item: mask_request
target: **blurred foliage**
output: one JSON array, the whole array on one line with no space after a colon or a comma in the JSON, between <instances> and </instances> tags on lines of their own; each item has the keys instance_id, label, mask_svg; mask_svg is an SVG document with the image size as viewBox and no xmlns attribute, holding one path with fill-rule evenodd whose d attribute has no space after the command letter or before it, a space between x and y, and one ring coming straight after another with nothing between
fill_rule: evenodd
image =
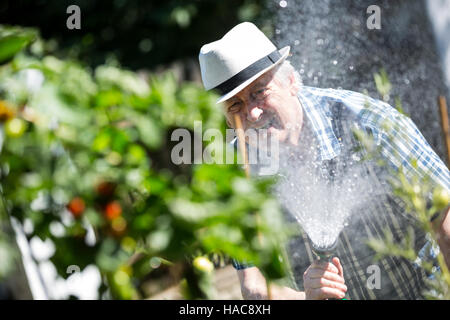
<instances>
[{"instance_id":1,"label":"blurred foliage","mask_svg":"<svg viewBox=\"0 0 450 320\"><path fill-rule=\"evenodd\" d=\"M385 69L381 69L379 73L375 73L374 75L374 79L376 87L378 92L381 96L384 101L387 101L391 98L389 97L392 87L392 86L389 80L386 72Z\"/></svg>"},{"instance_id":2,"label":"blurred foliage","mask_svg":"<svg viewBox=\"0 0 450 320\"><path fill-rule=\"evenodd\" d=\"M428 275L426 282L427 288L423 294L428 299L450 300L450 273L442 253L439 249L438 242L438 235L434 223L436 218L443 216L443 212L448 209L450 202L450 191L432 182L428 173L418 167L417 161L406 164L402 163L399 170L390 170L390 183L395 196L404 203L407 214L411 215L413 221L426 235L428 242L418 253L415 248L415 234L412 227L408 228L407 234L401 241L395 240L391 231L385 230L384 239L370 239L368 245L376 252L375 261L385 256L397 256L408 260L423 268ZM381 145L377 145L373 137L361 130L356 130L355 134L367 152L365 159L376 161L381 166L389 167L385 159L381 158ZM389 93L392 87L386 72L383 68L379 73L374 76L378 91L383 100L389 102ZM399 123L386 118L383 123L383 131L386 135L385 139L390 140L396 139L392 132L400 136L405 135ZM397 110L402 114L401 102L398 98L394 99ZM406 166L412 168L417 174L405 170Z\"/></svg>"},{"instance_id":3,"label":"blurred foliage","mask_svg":"<svg viewBox=\"0 0 450 320\"><path fill-rule=\"evenodd\" d=\"M225 130L225 121L215 102L218 97L190 83L178 84L170 73L157 77L140 75L111 65L102 65L92 70L73 60L62 60L52 56L37 57L20 51L23 46L12 43L4 50L11 56L0 67L0 169L2 226L6 224L10 216L33 227L25 229L28 240L36 237L53 242L55 251L51 259L61 277L68 278L68 266L76 265L82 269L89 265L97 266L102 276L101 297L105 289L113 298L132 299L145 297L141 287L142 283L165 272L176 283L184 278L189 298L211 298L209 272L197 272L204 263L190 263L193 258L210 254L223 254L236 259L253 261L269 279L283 278L285 270L280 258L283 253L284 230L278 203L268 195L273 181L246 179L239 165L204 164L196 165L173 165L170 155L174 143L169 139L174 128L185 128L192 133L195 120L202 121L203 130L210 128ZM5 255L4 247L0 241L0 254ZM1 258L2 269L9 259ZM9 30L5 27L0 27L1 33Z\"/></svg>"},{"instance_id":4,"label":"blurred foliage","mask_svg":"<svg viewBox=\"0 0 450 320\"><path fill-rule=\"evenodd\" d=\"M2 217L0 220L2 223L0 233L0 279L4 278L13 271L14 267L15 260L18 253L13 249L15 248L14 241L12 234L11 229L7 229L5 225L5 219Z\"/></svg>"},{"instance_id":5,"label":"blurred foliage","mask_svg":"<svg viewBox=\"0 0 450 320\"><path fill-rule=\"evenodd\" d=\"M30 41L34 39L36 35L33 30L26 30L18 28L3 28L0 32L0 63L1 63L9 59L15 55L15 53L25 47Z\"/></svg>"},{"instance_id":6,"label":"blurred foliage","mask_svg":"<svg viewBox=\"0 0 450 320\"><path fill-rule=\"evenodd\" d=\"M401 169L397 174L396 179L392 181L395 194L406 203L406 211L411 214L416 222L427 235L429 243L420 252L416 252L414 248L415 235L411 227L401 243L396 242L390 233L386 232L385 238L380 240L371 240L369 244L377 253L376 258L379 258L388 255L401 257L409 260L419 265L430 275L427 279L428 288L424 293L425 297L429 299L435 299L450 300L450 273L443 256L439 249L437 241L438 237L437 231L433 226L432 220L439 214L442 218L442 212L447 209L450 202L450 195L449 191L439 186L433 185L428 179L419 179L416 175L409 180ZM437 264L433 262L432 258L436 258Z\"/></svg>"},{"instance_id":7,"label":"blurred foliage","mask_svg":"<svg viewBox=\"0 0 450 320\"><path fill-rule=\"evenodd\" d=\"M35 43L34 49L47 51L59 57L71 57L93 66L103 64L107 60L116 59L124 66L133 69L151 69L159 65L186 58L196 58L200 47L205 43L216 40L218 35L222 35L237 23L244 21L256 22L260 27L269 26L271 22L269 12L266 8L266 0L168 0L164 1L120 0L80 0L76 1L66 0L3 0L0 4L0 20L3 24L18 25L38 28L44 39L53 40L44 44ZM70 15L66 11L67 7L74 4L81 8L81 30L69 30L66 26L66 21Z\"/></svg>"}]
</instances>

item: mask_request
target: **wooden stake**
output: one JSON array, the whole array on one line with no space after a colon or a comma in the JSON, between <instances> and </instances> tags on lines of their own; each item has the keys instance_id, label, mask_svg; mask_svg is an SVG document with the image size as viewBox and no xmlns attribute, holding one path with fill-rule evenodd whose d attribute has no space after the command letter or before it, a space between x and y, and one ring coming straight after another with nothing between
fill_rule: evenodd
<instances>
[{"instance_id":1,"label":"wooden stake","mask_svg":"<svg viewBox=\"0 0 450 320\"><path fill-rule=\"evenodd\" d=\"M236 133L237 133L239 149L243 159L244 164L244 168L246 176L248 179L250 176L250 170L246 148L245 141L245 136L240 116L239 114L234 114L234 120ZM271 292L270 283L266 280L268 300L272 300L272 296ZM258 239L261 244L262 241L262 236L260 232L258 232ZM256 216L257 221L259 221L259 216Z\"/></svg>"},{"instance_id":2,"label":"wooden stake","mask_svg":"<svg viewBox=\"0 0 450 320\"><path fill-rule=\"evenodd\" d=\"M439 96L439 100L438 100L440 111L441 121L444 138L446 144L447 154L447 164L450 168L450 131L449 126L448 111L445 97L443 96Z\"/></svg>"},{"instance_id":3,"label":"wooden stake","mask_svg":"<svg viewBox=\"0 0 450 320\"><path fill-rule=\"evenodd\" d=\"M237 133L239 149L243 159L244 167L245 172L247 177L247 179L250 175L248 160L246 148L245 143L245 136L240 116L238 114L234 114L234 118L236 133Z\"/></svg>"}]
</instances>

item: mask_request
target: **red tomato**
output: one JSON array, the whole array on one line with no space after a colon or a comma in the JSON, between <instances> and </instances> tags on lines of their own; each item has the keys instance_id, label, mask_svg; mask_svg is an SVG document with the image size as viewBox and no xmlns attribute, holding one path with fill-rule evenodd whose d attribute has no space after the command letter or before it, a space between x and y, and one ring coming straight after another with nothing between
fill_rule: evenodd
<instances>
[{"instance_id":1,"label":"red tomato","mask_svg":"<svg viewBox=\"0 0 450 320\"><path fill-rule=\"evenodd\" d=\"M85 209L85 203L83 199L79 197L76 197L72 199L67 206L68 209L72 214L75 218L77 218L81 216Z\"/></svg>"},{"instance_id":2,"label":"red tomato","mask_svg":"<svg viewBox=\"0 0 450 320\"><path fill-rule=\"evenodd\" d=\"M117 185L115 183L106 181L104 181L97 185L97 187L96 190L98 194L104 197L109 197L113 195L115 191Z\"/></svg>"},{"instance_id":3,"label":"red tomato","mask_svg":"<svg viewBox=\"0 0 450 320\"><path fill-rule=\"evenodd\" d=\"M112 220L118 217L122 214L122 208L119 202L117 201L110 201L106 206L104 212L107 218L107 219Z\"/></svg>"}]
</instances>

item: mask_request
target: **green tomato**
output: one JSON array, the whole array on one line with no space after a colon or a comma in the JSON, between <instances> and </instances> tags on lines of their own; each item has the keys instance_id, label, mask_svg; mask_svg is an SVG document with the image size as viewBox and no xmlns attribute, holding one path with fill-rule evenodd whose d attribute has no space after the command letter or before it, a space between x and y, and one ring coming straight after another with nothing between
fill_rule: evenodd
<instances>
[{"instance_id":1,"label":"green tomato","mask_svg":"<svg viewBox=\"0 0 450 320\"><path fill-rule=\"evenodd\" d=\"M5 130L8 137L17 138L23 135L27 128L27 123L23 120L18 118L14 118L6 122L5 126Z\"/></svg>"},{"instance_id":2,"label":"green tomato","mask_svg":"<svg viewBox=\"0 0 450 320\"><path fill-rule=\"evenodd\" d=\"M417 210L422 210L425 206L425 201L419 196L414 196L412 199L412 203L416 211Z\"/></svg>"},{"instance_id":3,"label":"green tomato","mask_svg":"<svg viewBox=\"0 0 450 320\"><path fill-rule=\"evenodd\" d=\"M198 270L206 273L210 273L214 270L214 266L212 262L207 258L202 256L198 256L200 257L196 257L193 261L193 266Z\"/></svg>"},{"instance_id":4,"label":"green tomato","mask_svg":"<svg viewBox=\"0 0 450 320\"><path fill-rule=\"evenodd\" d=\"M433 195L433 203L435 207L439 210L441 210L447 207L450 201L450 196L449 192L446 189L439 187L434 190Z\"/></svg>"}]
</instances>

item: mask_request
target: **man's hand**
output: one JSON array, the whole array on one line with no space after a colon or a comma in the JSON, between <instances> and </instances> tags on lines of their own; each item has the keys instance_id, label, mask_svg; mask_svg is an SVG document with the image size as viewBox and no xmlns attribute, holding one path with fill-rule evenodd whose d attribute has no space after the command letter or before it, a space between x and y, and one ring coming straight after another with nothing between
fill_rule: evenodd
<instances>
[{"instance_id":1,"label":"man's hand","mask_svg":"<svg viewBox=\"0 0 450 320\"><path fill-rule=\"evenodd\" d=\"M433 221L432 225L437 233L437 241L439 245L441 251L443 255L448 269L450 270L450 206L441 214L442 217L437 219Z\"/></svg>"},{"instance_id":2,"label":"man's hand","mask_svg":"<svg viewBox=\"0 0 450 320\"><path fill-rule=\"evenodd\" d=\"M300 292L288 287L283 287L272 284L270 286L270 295L268 294L267 289L267 285L266 281L264 277L257 267L251 267L243 269L237 271L241 286L241 291L244 299L249 300L257 300L261 299L265 300L269 298L275 300L304 300L305 298L304 292Z\"/></svg>"},{"instance_id":3,"label":"man's hand","mask_svg":"<svg viewBox=\"0 0 450 320\"><path fill-rule=\"evenodd\" d=\"M340 299L344 298L347 289L343 275L343 269L338 258L334 257L331 264L330 262L316 261L306 270L303 276L306 299L309 300L334 299Z\"/></svg>"}]
</instances>

